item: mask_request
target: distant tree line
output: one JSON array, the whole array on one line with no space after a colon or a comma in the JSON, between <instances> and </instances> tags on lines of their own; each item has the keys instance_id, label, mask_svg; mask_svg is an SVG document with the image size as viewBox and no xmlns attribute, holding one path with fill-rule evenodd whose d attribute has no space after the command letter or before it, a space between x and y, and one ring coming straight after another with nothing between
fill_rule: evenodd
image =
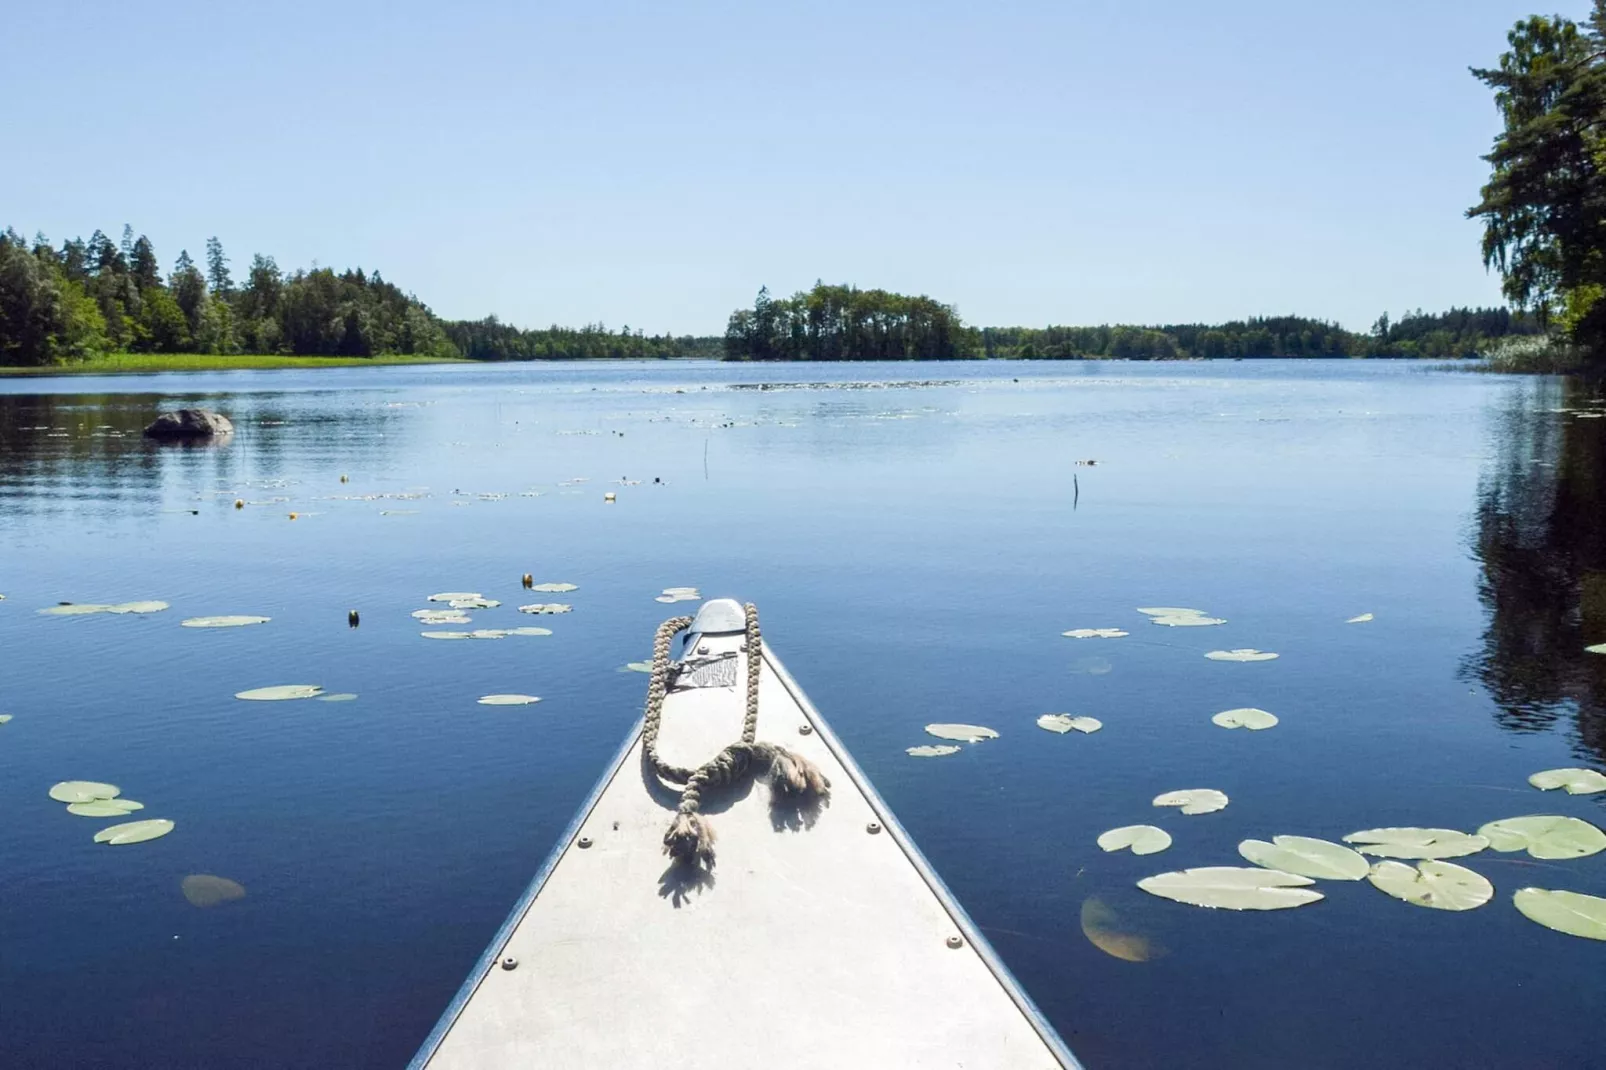
<instances>
[{"instance_id":1,"label":"distant tree line","mask_svg":"<svg viewBox=\"0 0 1606 1070\"><path fill-rule=\"evenodd\" d=\"M781 299L771 298L767 287L760 290L752 310L736 310L729 319L724 340L724 357L733 360L897 361L962 359L978 356L977 332L964 328L955 309L925 296L912 297L879 290L860 290L851 286L817 283L812 290Z\"/></svg>"},{"instance_id":2,"label":"distant tree line","mask_svg":"<svg viewBox=\"0 0 1606 1070\"><path fill-rule=\"evenodd\" d=\"M446 335L462 355L471 359L491 361L619 359L719 358L723 352L719 337L648 335L638 329L633 333L627 325L616 334L599 324L576 329L553 326L546 329L522 330L491 316L479 321L453 321L445 324Z\"/></svg>"},{"instance_id":3,"label":"distant tree line","mask_svg":"<svg viewBox=\"0 0 1606 1070\"><path fill-rule=\"evenodd\" d=\"M373 272L314 269L284 273L270 256L254 255L244 280L236 283L219 240L207 242L204 269L183 250L165 276L150 240L125 226L119 243L96 230L87 241L71 238L55 248L40 234L31 244L10 228L0 235L0 364L38 365L81 360L109 350L146 353L205 352L361 356L390 353L456 356L442 325L421 302Z\"/></svg>"}]
</instances>

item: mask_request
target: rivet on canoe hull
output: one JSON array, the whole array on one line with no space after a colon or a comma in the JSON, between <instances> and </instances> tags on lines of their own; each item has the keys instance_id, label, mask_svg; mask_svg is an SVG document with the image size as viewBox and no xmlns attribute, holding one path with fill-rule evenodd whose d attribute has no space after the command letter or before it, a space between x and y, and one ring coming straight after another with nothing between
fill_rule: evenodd
<instances>
[{"instance_id":1,"label":"rivet on canoe hull","mask_svg":"<svg viewBox=\"0 0 1606 1070\"><path fill-rule=\"evenodd\" d=\"M588 848L593 844L591 838L582 835L577 841L577 846L582 849Z\"/></svg>"},{"instance_id":2,"label":"rivet on canoe hull","mask_svg":"<svg viewBox=\"0 0 1606 1070\"><path fill-rule=\"evenodd\" d=\"M503 957L500 961L500 965L503 970L508 971L516 969L518 965L518 960L514 957L510 955Z\"/></svg>"},{"instance_id":3,"label":"rivet on canoe hull","mask_svg":"<svg viewBox=\"0 0 1606 1070\"><path fill-rule=\"evenodd\" d=\"M803 724L798 727L799 734L804 735L810 735L813 731L813 727L808 724Z\"/></svg>"},{"instance_id":4,"label":"rivet on canoe hull","mask_svg":"<svg viewBox=\"0 0 1606 1070\"><path fill-rule=\"evenodd\" d=\"M947 938L946 942L946 946L951 949L958 949L963 946L964 942L960 936L955 935Z\"/></svg>"},{"instance_id":5,"label":"rivet on canoe hull","mask_svg":"<svg viewBox=\"0 0 1606 1070\"><path fill-rule=\"evenodd\" d=\"M875 821L870 821L866 827L866 831L870 834L877 834L882 831L882 827L880 823Z\"/></svg>"}]
</instances>

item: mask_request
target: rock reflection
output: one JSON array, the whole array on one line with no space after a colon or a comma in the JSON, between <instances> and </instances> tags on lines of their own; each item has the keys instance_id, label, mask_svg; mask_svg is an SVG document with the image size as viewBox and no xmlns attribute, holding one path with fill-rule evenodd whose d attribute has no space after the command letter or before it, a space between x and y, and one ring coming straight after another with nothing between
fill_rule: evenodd
<instances>
[{"instance_id":1,"label":"rock reflection","mask_svg":"<svg viewBox=\"0 0 1606 1070\"><path fill-rule=\"evenodd\" d=\"M1606 762L1606 657L1585 652L1585 646L1606 641L1606 420L1577 417L1577 411L1599 411L1600 384L1539 379L1517 394L1500 419L1497 460L1480 484L1472 550L1482 567L1480 597L1489 615L1481 649L1467 661L1466 674L1482 682L1499 705L1499 722L1515 731L1544 731L1571 721L1581 756Z\"/></svg>"}]
</instances>

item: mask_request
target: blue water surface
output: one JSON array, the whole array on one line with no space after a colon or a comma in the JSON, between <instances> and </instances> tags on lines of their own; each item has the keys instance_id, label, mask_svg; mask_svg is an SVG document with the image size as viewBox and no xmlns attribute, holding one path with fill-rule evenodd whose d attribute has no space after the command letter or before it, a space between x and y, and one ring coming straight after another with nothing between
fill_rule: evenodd
<instances>
[{"instance_id":1,"label":"blue water surface","mask_svg":"<svg viewBox=\"0 0 1606 1070\"><path fill-rule=\"evenodd\" d=\"M1495 901L1465 914L1409 907L1362 883L1322 882L1322 903L1271 914L1201 910L1145 896L1134 881L1165 869L1238 864L1238 840L1411 824L1465 829L1523 813L1559 813L1601 822L1601 797L1537 793L1525 778L1555 765L1606 768L1605 663L1582 648L1606 640L1606 426L1585 387L1382 363L1271 361L1197 364L729 365L696 363L421 367L0 381L0 710L15 717L0 728L0 1064L9 1067L400 1067L412 1055L637 717L646 677L619 668L648 654L662 587L688 585L757 602L767 637L1049 1019L1088 1067L1600 1066L1606 945L1540 929L1509 904L1527 884L1606 895L1606 854L1560 863L1489 851L1465 861L1495 883ZM71 816L45 792L58 779L109 780L178 828L163 840L115 849L90 842L103 821ZM552 637L432 643L408 614L453 589L500 599L473 627L551 626ZM212 448L155 447L137 434L159 409L198 404L228 413L238 432ZM1078 918L1095 898L1150 947L1147 962L1122 961L1089 942ZM988 724L1001 736L938 761L907 757L928 722ZM1107 827L1162 824L1177 842L1160 856L1101 853L1093 841ZM235 691L290 682L360 695L354 702L241 703ZM1150 806L1156 793L1195 786L1226 791L1227 810L1191 818ZM239 881L245 899L199 910L179 894L182 877L200 872ZM151 616L39 616L56 602L170 601ZM1229 622L1209 628L1157 628L1135 609L1195 606ZM1224 731L1210 715L1246 705L1278 714L1274 731ZM1098 716L1100 733L1055 737L1034 725L1048 711ZM180 629L183 617L265 614L267 626L218 630ZM1243 646L1278 652L1275 662L1218 663L1204 653ZM528 596L524 574L580 585L573 594ZM493 691L539 694L535 707L478 706ZM523 617L520 602L562 599L572 614ZM1061 631L1121 626L1126 639L1068 640Z\"/></svg>"}]
</instances>

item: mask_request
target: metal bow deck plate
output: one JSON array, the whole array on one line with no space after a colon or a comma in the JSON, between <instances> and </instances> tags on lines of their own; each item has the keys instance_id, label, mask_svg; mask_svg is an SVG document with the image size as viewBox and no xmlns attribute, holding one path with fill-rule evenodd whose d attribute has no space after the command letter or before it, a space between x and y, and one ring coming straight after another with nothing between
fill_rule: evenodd
<instances>
[{"instance_id":1,"label":"metal bow deck plate","mask_svg":"<svg viewBox=\"0 0 1606 1070\"><path fill-rule=\"evenodd\" d=\"M413 1062L415 1070L496 1070L533 1067L674 1070L697 1068L965 1068L969 1070L1071 1070L1078 1066L925 862L767 644L762 659L758 739L781 743L815 762L833 783L829 801L816 812L771 808L770 788L760 780L705 800L703 810L717 830L718 864L711 874L669 863L660 846L679 794L645 769L638 728ZM665 701L660 750L666 760L695 767L740 735L743 704L738 687L673 691ZM741 635L704 637L712 655L740 647ZM736 680L747 676L744 653Z\"/></svg>"}]
</instances>

